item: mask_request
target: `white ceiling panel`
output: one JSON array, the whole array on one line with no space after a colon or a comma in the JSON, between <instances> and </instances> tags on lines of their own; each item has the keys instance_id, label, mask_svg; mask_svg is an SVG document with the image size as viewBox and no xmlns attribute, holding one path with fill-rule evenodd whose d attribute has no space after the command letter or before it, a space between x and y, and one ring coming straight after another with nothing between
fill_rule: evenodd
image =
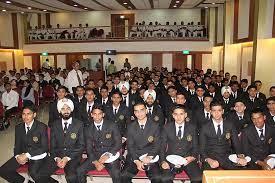
<instances>
[{"instance_id":1,"label":"white ceiling panel","mask_svg":"<svg viewBox=\"0 0 275 183\"><path fill-rule=\"evenodd\" d=\"M96 10L108 10L108 9L95 2L91 0L74 0L74 2L75 2L82 5L90 8ZM98 1L101 2L100 0Z\"/></svg>"},{"instance_id":2,"label":"white ceiling panel","mask_svg":"<svg viewBox=\"0 0 275 183\"><path fill-rule=\"evenodd\" d=\"M142 9L140 10L145 9L151 9L151 4L150 6L149 0L131 0L131 3L138 9Z\"/></svg>"},{"instance_id":3,"label":"white ceiling panel","mask_svg":"<svg viewBox=\"0 0 275 183\"><path fill-rule=\"evenodd\" d=\"M58 11L56 12L63 10L61 9L60 9L44 5L40 3L34 2L36 1L28 0L14 0L12 1L17 2L23 4L27 6L29 6L41 9L43 9L41 10L46 9L52 11Z\"/></svg>"},{"instance_id":4,"label":"white ceiling panel","mask_svg":"<svg viewBox=\"0 0 275 183\"><path fill-rule=\"evenodd\" d=\"M100 0L100 3L104 4L105 6L109 7L114 10L124 10L126 9L115 0Z\"/></svg>"},{"instance_id":5,"label":"white ceiling panel","mask_svg":"<svg viewBox=\"0 0 275 183\"><path fill-rule=\"evenodd\" d=\"M83 10L79 8L76 8L72 6L65 4L57 0L35 0L42 3L43 4L48 4L50 6L58 8L67 10L68 11L85 11L83 8Z\"/></svg>"}]
</instances>

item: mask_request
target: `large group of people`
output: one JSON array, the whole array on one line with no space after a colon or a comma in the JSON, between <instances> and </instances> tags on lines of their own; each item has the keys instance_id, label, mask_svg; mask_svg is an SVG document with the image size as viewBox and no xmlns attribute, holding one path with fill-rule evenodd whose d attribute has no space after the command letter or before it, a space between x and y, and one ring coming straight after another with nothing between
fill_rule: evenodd
<instances>
[{"instance_id":1,"label":"large group of people","mask_svg":"<svg viewBox=\"0 0 275 183\"><path fill-rule=\"evenodd\" d=\"M129 38L202 38L206 37L207 33L206 27L199 22L195 25L194 22L190 22L186 24L185 25L183 21L179 24L178 25L176 21L172 24L169 23L171 22L166 22L165 26L156 21L155 23L151 22L147 25L146 24L144 20L142 23L137 23L133 26L132 27L129 34Z\"/></svg>"},{"instance_id":2,"label":"large group of people","mask_svg":"<svg viewBox=\"0 0 275 183\"><path fill-rule=\"evenodd\" d=\"M134 25L129 27L129 32L128 39L139 38L199 38L203 38L207 37L207 31L206 27L199 22L196 24L193 22L188 22L186 25L183 21L179 24L175 21L172 25L169 21L164 25L156 21L155 23L151 22L147 25L144 20L143 22L139 23L138 22ZM113 33L109 32L110 27L106 26L100 27L91 27L87 24L83 25L79 23L78 27L73 27L72 23L68 27L64 28L57 24L55 28L51 25L47 26L43 25L40 27L36 26L33 28L29 26L28 33L28 39L29 41L66 40L84 40L106 38L115 38Z\"/></svg>"},{"instance_id":3,"label":"large group of people","mask_svg":"<svg viewBox=\"0 0 275 183\"><path fill-rule=\"evenodd\" d=\"M105 167L114 183L129 183L139 171L145 171L148 178L154 183L172 183L175 176L183 171L187 174L192 182L202 182L202 170L216 170L220 169L239 170L261 169L270 170L275 166L274 157L269 155L275 153L275 86L271 86L269 96L261 93L262 82L258 79L249 85L248 80L244 78L240 80L234 75L222 71L202 70L180 70L174 69L172 73L165 68L148 70L150 68L132 68L108 74L105 80L101 79L95 82L86 71L80 68L79 62L74 62L72 71L44 69L37 73L27 69L19 71L1 72L0 89L3 93L2 102L5 112L3 126L12 121L7 120L12 112L18 108L17 102L19 97L23 98L22 121L15 129L15 141L14 156L0 168L0 176L10 182L23 183L24 179L15 170L22 165L28 163L29 174L35 182L43 183L58 182L50 177L57 169L64 168L67 183L85 183L87 171L94 170L102 171ZM41 96L46 93L47 87L51 87L55 93L49 108L49 117L48 126L51 132L48 138L47 133L47 126L35 119L37 112L34 106L35 102L29 97L35 91L41 91ZM83 152L87 154L87 158L81 162ZM23 81L23 89L18 90ZM61 74L57 78L56 73Z\"/></svg>"}]
</instances>

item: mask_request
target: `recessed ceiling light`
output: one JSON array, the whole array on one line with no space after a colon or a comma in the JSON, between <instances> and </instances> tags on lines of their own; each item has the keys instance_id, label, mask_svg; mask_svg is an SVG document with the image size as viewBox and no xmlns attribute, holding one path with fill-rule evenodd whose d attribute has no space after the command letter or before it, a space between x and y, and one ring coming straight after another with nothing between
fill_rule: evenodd
<instances>
[{"instance_id":1,"label":"recessed ceiling light","mask_svg":"<svg viewBox=\"0 0 275 183\"><path fill-rule=\"evenodd\" d=\"M24 12L21 12L21 14L24 14Z\"/></svg>"},{"instance_id":2,"label":"recessed ceiling light","mask_svg":"<svg viewBox=\"0 0 275 183\"><path fill-rule=\"evenodd\" d=\"M208 7L204 7L207 9L208 9Z\"/></svg>"},{"instance_id":3,"label":"recessed ceiling light","mask_svg":"<svg viewBox=\"0 0 275 183\"><path fill-rule=\"evenodd\" d=\"M77 7L79 5L75 4L73 6Z\"/></svg>"},{"instance_id":4,"label":"recessed ceiling light","mask_svg":"<svg viewBox=\"0 0 275 183\"><path fill-rule=\"evenodd\" d=\"M215 5L217 3L212 3L212 5Z\"/></svg>"},{"instance_id":5,"label":"recessed ceiling light","mask_svg":"<svg viewBox=\"0 0 275 183\"><path fill-rule=\"evenodd\" d=\"M6 1L7 4L11 4L11 1Z\"/></svg>"},{"instance_id":6,"label":"recessed ceiling light","mask_svg":"<svg viewBox=\"0 0 275 183\"><path fill-rule=\"evenodd\" d=\"M121 15L120 18L123 19L126 17L123 15Z\"/></svg>"},{"instance_id":7,"label":"recessed ceiling light","mask_svg":"<svg viewBox=\"0 0 275 183\"><path fill-rule=\"evenodd\" d=\"M176 3L179 3L181 1L176 1Z\"/></svg>"},{"instance_id":8,"label":"recessed ceiling light","mask_svg":"<svg viewBox=\"0 0 275 183\"><path fill-rule=\"evenodd\" d=\"M48 10L43 10L45 12Z\"/></svg>"},{"instance_id":9,"label":"recessed ceiling light","mask_svg":"<svg viewBox=\"0 0 275 183\"><path fill-rule=\"evenodd\" d=\"M125 5L127 5L127 2L122 3Z\"/></svg>"},{"instance_id":10,"label":"recessed ceiling light","mask_svg":"<svg viewBox=\"0 0 275 183\"><path fill-rule=\"evenodd\" d=\"M130 9L132 9L132 7L130 6L127 7Z\"/></svg>"},{"instance_id":11,"label":"recessed ceiling light","mask_svg":"<svg viewBox=\"0 0 275 183\"><path fill-rule=\"evenodd\" d=\"M33 9L31 8L33 7L28 7L29 10Z\"/></svg>"},{"instance_id":12,"label":"recessed ceiling light","mask_svg":"<svg viewBox=\"0 0 275 183\"><path fill-rule=\"evenodd\" d=\"M86 7L83 9L87 10L89 8Z\"/></svg>"},{"instance_id":13,"label":"recessed ceiling light","mask_svg":"<svg viewBox=\"0 0 275 183\"><path fill-rule=\"evenodd\" d=\"M6 10L4 9L1 11L6 12Z\"/></svg>"}]
</instances>

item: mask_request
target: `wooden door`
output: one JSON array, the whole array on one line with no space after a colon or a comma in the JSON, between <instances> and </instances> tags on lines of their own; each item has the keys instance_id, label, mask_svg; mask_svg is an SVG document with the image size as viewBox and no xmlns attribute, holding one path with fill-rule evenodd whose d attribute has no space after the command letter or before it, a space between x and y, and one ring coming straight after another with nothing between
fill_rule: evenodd
<instances>
[{"instance_id":1,"label":"wooden door","mask_svg":"<svg viewBox=\"0 0 275 183\"><path fill-rule=\"evenodd\" d=\"M112 37L117 38L125 38L125 20L128 20L128 32L129 32L132 25L134 25L135 21L135 17L134 14L111 14L111 23ZM124 18L121 18L121 16L124 16Z\"/></svg>"},{"instance_id":2,"label":"wooden door","mask_svg":"<svg viewBox=\"0 0 275 183\"><path fill-rule=\"evenodd\" d=\"M177 69L183 71L184 71L184 70L187 66L187 55L184 55L180 52L176 53L173 53L173 57L172 66L173 69Z\"/></svg>"}]
</instances>

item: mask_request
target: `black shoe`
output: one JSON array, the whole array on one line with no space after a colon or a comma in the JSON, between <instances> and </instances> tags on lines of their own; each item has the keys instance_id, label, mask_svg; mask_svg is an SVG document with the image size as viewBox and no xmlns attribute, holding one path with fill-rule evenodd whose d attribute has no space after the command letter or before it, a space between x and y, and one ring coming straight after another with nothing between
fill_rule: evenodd
<instances>
[{"instance_id":1,"label":"black shoe","mask_svg":"<svg viewBox=\"0 0 275 183\"><path fill-rule=\"evenodd\" d=\"M8 123L4 123L5 130L6 129L8 129L10 125L10 123L6 122Z\"/></svg>"}]
</instances>

